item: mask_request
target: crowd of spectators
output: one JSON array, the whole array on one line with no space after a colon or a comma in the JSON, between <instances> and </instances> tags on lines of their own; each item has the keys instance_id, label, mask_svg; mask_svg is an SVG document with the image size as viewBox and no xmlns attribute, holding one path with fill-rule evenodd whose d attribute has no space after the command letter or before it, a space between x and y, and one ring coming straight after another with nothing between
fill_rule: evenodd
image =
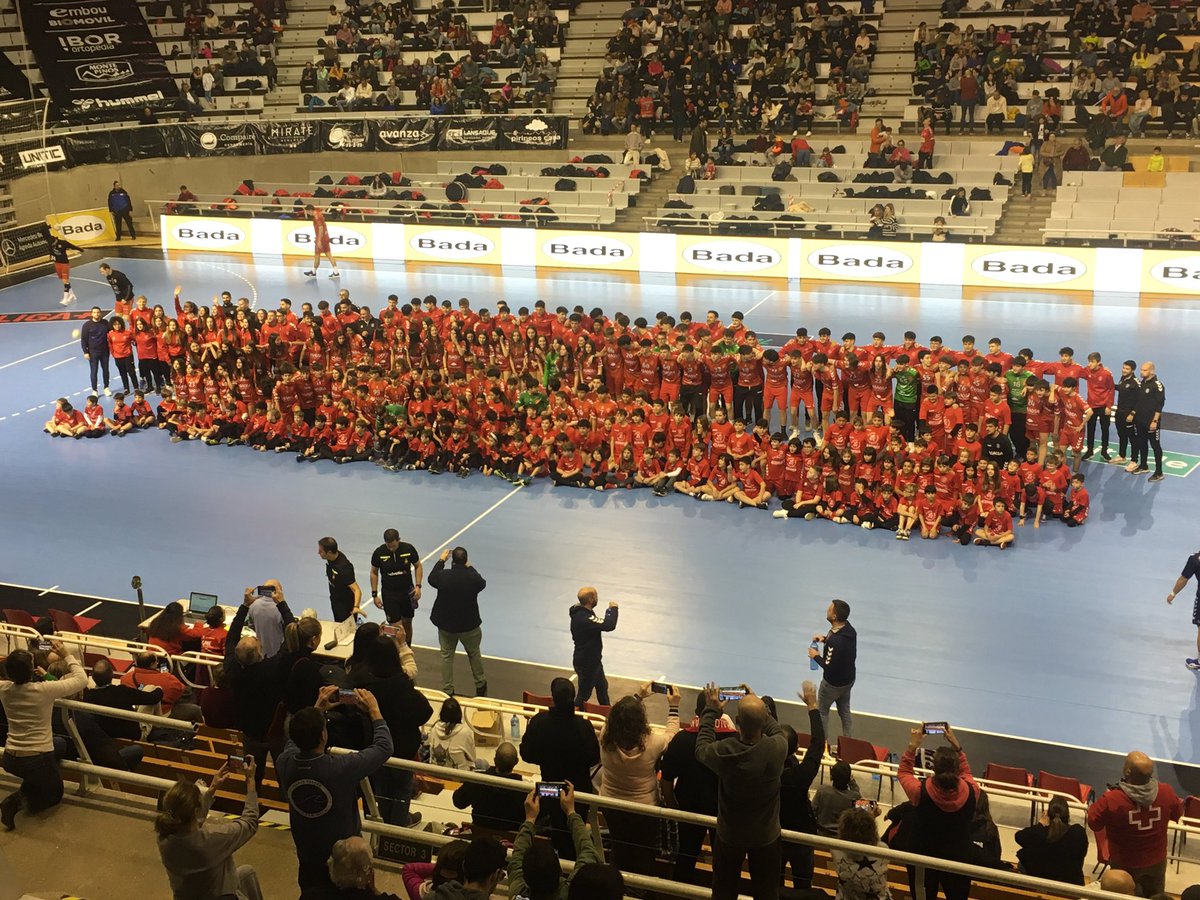
<instances>
[{"instance_id":1,"label":"crowd of spectators","mask_svg":"<svg viewBox=\"0 0 1200 900\"><path fill-rule=\"evenodd\" d=\"M868 87L878 32L866 19L874 10L870 1L856 8L818 3L778 4L764 0L734 4L729 0L689 8L677 0L650 8L633 1L616 35L609 40L602 73L589 100L583 126L586 133L623 134L636 125L648 138L655 129L672 133L677 142L703 120L719 130L772 133L811 129L814 117L835 117L854 125Z\"/></svg>"},{"instance_id":2,"label":"crowd of spectators","mask_svg":"<svg viewBox=\"0 0 1200 900\"><path fill-rule=\"evenodd\" d=\"M418 15L409 1L386 4L330 6L317 58L305 65L299 81L306 109L334 106L342 110L380 109L395 110L407 105L401 92L416 92L416 105L436 115L460 113L468 109L502 113L520 101L535 106L547 104L557 75L545 49L564 46L566 31L546 0L514 0L511 11L500 14L486 36L475 30L451 0L434 5L427 13ZM426 54L424 62L415 57L420 51Z\"/></svg>"},{"instance_id":3,"label":"crowd of spectators","mask_svg":"<svg viewBox=\"0 0 1200 900\"><path fill-rule=\"evenodd\" d=\"M1018 26L981 19L979 28L948 21L937 27L921 22L913 32L915 89L935 118L948 126L957 118L960 130L974 130L977 115L983 115L987 132L1003 132L1010 123L1031 137L1041 128L1057 131L1069 106L1075 123L1086 130L1094 150L1115 133L1141 135L1148 121L1160 124L1167 135L1199 134L1200 43L1182 42L1181 37L1200 33L1195 9L1181 5L1158 9L1146 0L1120 3L1084 2L1023 2L1005 2L1004 7L1047 19ZM953 17L966 5L962 0L945 0L943 15ZM1051 29L1053 16L1065 16L1065 40ZM1044 81L1057 83L1043 93L1023 86Z\"/></svg>"}]
</instances>

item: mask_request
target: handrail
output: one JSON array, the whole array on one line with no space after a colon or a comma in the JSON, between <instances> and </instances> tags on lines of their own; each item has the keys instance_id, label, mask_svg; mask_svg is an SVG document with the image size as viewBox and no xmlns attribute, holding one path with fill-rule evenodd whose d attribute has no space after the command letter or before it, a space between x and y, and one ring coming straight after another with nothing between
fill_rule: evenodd
<instances>
[{"instance_id":1,"label":"handrail","mask_svg":"<svg viewBox=\"0 0 1200 900\"><path fill-rule=\"evenodd\" d=\"M94 715L133 721L152 726L196 733L200 724L158 715L121 709L69 699L59 699L55 701L55 706L71 711L86 712Z\"/></svg>"},{"instance_id":2,"label":"handrail","mask_svg":"<svg viewBox=\"0 0 1200 900\"><path fill-rule=\"evenodd\" d=\"M52 637L66 644L80 647L86 652L91 648L97 648L122 652L133 658L139 653L150 653L170 660L169 654L162 648L151 644L128 640L68 632L56 632Z\"/></svg>"},{"instance_id":3,"label":"handrail","mask_svg":"<svg viewBox=\"0 0 1200 900\"><path fill-rule=\"evenodd\" d=\"M439 204L450 204L449 200L408 201L387 199L372 201L334 197L320 199L327 204L338 203L346 206L348 211L356 212L364 219L391 219L428 214L435 217L468 217L491 213L494 219L488 221L495 224L520 224L520 220L500 219L501 215L507 214L536 216L549 214L560 220L570 219L598 225L604 216L601 212L583 213L565 211L562 207L532 206L529 213L519 213L518 208L523 204L504 202L491 204L477 201L467 201L473 204L473 208L451 209ZM201 216L210 213L227 217L235 213L269 213L269 216L249 216L254 217L286 218L290 220L291 203L282 202L300 199L311 203L313 198L280 197L279 204L248 201L244 198L234 198L238 206L233 210L201 208L194 214L171 213L177 216L182 215ZM163 209L169 201L146 201L153 219L157 207L158 215L166 215ZM376 208L368 210L355 207L355 203L369 204ZM597 210L611 210L615 213L619 207L597 207ZM421 208L420 203L435 204L433 208ZM536 211L548 208L548 213L541 214ZM415 204L410 206L400 205L406 203Z\"/></svg>"},{"instance_id":4,"label":"handrail","mask_svg":"<svg viewBox=\"0 0 1200 900\"><path fill-rule=\"evenodd\" d=\"M813 230L818 225L830 225L829 231L844 234L849 230L860 234L868 225L863 222L849 222L807 218L803 222L772 219L723 218L718 220L680 219L666 215L642 216L647 224L668 230L691 229L712 231L724 226L746 226L757 228L766 226L774 230L790 231L801 230ZM984 239L995 232L995 223L984 225L970 225L947 222L947 229L950 234L963 231L981 232ZM898 222L898 231L915 235L919 233L916 226ZM732 215L749 214L762 211L752 210L737 210ZM820 214L797 212L792 215L810 217ZM680 209L680 213L696 212L692 210ZM787 209L770 211L789 213ZM931 226L920 231L931 230Z\"/></svg>"},{"instance_id":5,"label":"handrail","mask_svg":"<svg viewBox=\"0 0 1200 900\"><path fill-rule=\"evenodd\" d=\"M930 868L987 882L995 883L1059 897L1093 900L1115 900L1122 895L1002 870L968 864L892 849L882 845L863 845L817 835L782 829L781 840L830 851L837 850L880 859L900 865L918 867L917 885L922 885L921 871ZM575 792L576 801L594 806L642 814L710 828L717 826L717 817L680 810L627 801L586 792ZM387 766L425 774L445 776L449 770L455 780L526 793L533 787L530 783L464 770L452 769L393 757L386 761ZM329 748L329 752L339 755L352 753L340 748ZM925 900L919 886L917 900Z\"/></svg>"}]
</instances>

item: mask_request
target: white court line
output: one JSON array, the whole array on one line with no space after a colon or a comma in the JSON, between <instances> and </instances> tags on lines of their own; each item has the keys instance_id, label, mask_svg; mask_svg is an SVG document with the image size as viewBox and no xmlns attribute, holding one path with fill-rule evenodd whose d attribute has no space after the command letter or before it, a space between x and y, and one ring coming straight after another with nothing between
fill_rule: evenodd
<instances>
[{"instance_id":1,"label":"white court line","mask_svg":"<svg viewBox=\"0 0 1200 900\"><path fill-rule=\"evenodd\" d=\"M0 370L2 370L33 359L51 352L62 349L67 347L76 345L77 341L73 340L47 349L23 358L1 365Z\"/></svg>"},{"instance_id":2,"label":"white court line","mask_svg":"<svg viewBox=\"0 0 1200 900\"><path fill-rule=\"evenodd\" d=\"M48 366L43 367L42 371L47 371L67 363L72 362L76 359L73 356L72 358L68 358L52 364Z\"/></svg>"},{"instance_id":3,"label":"white court line","mask_svg":"<svg viewBox=\"0 0 1200 900\"><path fill-rule=\"evenodd\" d=\"M776 294L778 291L773 291L769 293L756 303L748 310L743 314L743 318L747 317L755 311L760 306Z\"/></svg>"},{"instance_id":4,"label":"white court line","mask_svg":"<svg viewBox=\"0 0 1200 900\"><path fill-rule=\"evenodd\" d=\"M82 610L75 615L83 615L93 610L97 607L100 606L103 601L99 601Z\"/></svg>"},{"instance_id":5,"label":"white court line","mask_svg":"<svg viewBox=\"0 0 1200 900\"><path fill-rule=\"evenodd\" d=\"M40 597L45 595L57 589L60 585L55 585L40 592L37 596Z\"/></svg>"},{"instance_id":6,"label":"white court line","mask_svg":"<svg viewBox=\"0 0 1200 900\"><path fill-rule=\"evenodd\" d=\"M507 494L454 534L440 544L426 556L420 560L424 564L435 557L446 547L512 497L522 489L525 485L518 485Z\"/></svg>"}]
</instances>

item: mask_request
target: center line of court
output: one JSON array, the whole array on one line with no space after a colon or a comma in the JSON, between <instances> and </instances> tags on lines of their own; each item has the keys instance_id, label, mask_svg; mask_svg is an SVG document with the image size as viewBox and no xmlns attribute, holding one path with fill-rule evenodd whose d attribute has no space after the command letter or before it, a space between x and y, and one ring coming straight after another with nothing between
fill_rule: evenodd
<instances>
[{"instance_id":1,"label":"center line of court","mask_svg":"<svg viewBox=\"0 0 1200 900\"><path fill-rule=\"evenodd\" d=\"M422 565L435 557L446 547L512 497L526 485L517 485L511 491L458 531L440 544L432 551L420 560Z\"/></svg>"},{"instance_id":2,"label":"center line of court","mask_svg":"<svg viewBox=\"0 0 1200 900\"><path fill-rule=\"evenodd\" d=\"M70 362L74 362L74 357L68 358L44 367L43 367L42 371L47 371L54 368Z\"/></svg>"},{"instance_id":3,"label":"center line of court","mask_svg":"<svg viewBox=\"0 0 1200 900\"><path fill-rule=\"evenodd\" d=\"M747 317L755 311L760 306L776 294L778 291L772 291L762 298L743 314L743 318Z\"/></svg>"}]
</instances>

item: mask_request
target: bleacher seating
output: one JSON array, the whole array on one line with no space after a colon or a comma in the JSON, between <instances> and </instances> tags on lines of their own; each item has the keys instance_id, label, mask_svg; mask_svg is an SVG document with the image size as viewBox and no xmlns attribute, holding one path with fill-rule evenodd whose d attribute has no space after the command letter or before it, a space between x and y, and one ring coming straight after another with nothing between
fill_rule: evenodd
<instances>
[{"instance_id":1,"label":"bleacher seating","mask_svg":"<svg viewBox=\"0 0 1200 900\"><path fill-rule=\"evenodd\" d=\"M1200 173L1176 172L1161 173L1159 183L1146 185L1146 173L1096 172L1066 172L1064 185L1058 188L1045 232L1046 240L1055 242L1094 241L1112 236L1127 243L1144 243L1176 245L1193 243L1200 230L1197 204L1191 199L1200 188Z\"/></svg>"}]
</instances>

